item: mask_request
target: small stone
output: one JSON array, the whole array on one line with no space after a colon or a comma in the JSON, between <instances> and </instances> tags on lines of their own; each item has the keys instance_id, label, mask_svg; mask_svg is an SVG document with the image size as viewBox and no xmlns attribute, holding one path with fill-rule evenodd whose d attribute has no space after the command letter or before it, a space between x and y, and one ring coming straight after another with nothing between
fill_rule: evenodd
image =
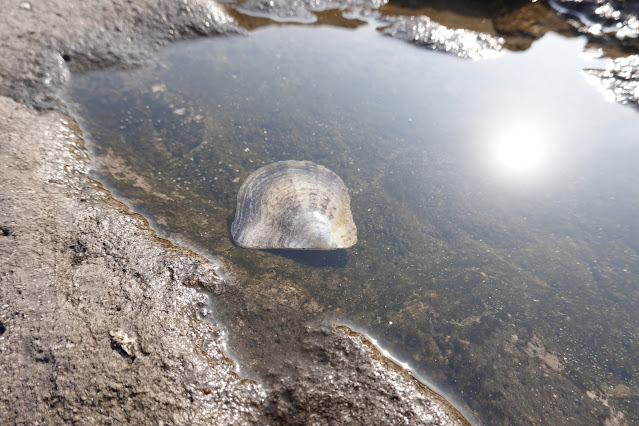
<instances>
[{"instance_id":1,"label":"small stone","mask_svg":"<svg viewBox=\"0 0 639 426\"><path fill-rule=\"evenodd\" d=\"M167 89L165 84L156 84L152 86L151 89L153 93L162 92L166 91Z\"/></svg>"},{"instance_id":2,"label":"small stone","mask_svg":"<svg viewBox=\"0 0 639 426\"><path fill-rule=\"evenodd\" d=\"M21 3L20 3L19 7L24 10L31 11L32 9L32 7L30 3L28 2L23 2Z\"/></svg>"},{"instance_id":3,"label":"small stone","mask_svg":"<svg viewBox=\"0 0 639 426\"><path fill-rule=\"evenodd\" d=\"M132 358L136 356L137 348L138 347L136 339L129 337L123 330L119 329L116 331L110 331L109 333L112 339L112 342L121 349L128 355Z\"/></svg>"}]
</instances>

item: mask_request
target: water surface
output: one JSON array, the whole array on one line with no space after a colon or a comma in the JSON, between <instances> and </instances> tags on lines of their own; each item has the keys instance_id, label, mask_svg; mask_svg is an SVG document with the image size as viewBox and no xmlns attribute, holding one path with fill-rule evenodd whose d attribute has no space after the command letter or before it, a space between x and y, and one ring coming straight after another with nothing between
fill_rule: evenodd
<instances>
[{"instance_id":1,"label":"water surface","mask_svg":"<svg viewBox=\"0 0 639 426\"><path fill-rule=\"evenodd\" d=\"M74 76L67 98L81 119L99 168L99 178L152 222L160 234L229 261L236 284L214 298L215 309L229 331L229 349L241 365L241 374L266 381L292 373L303 352L306 326L344 323L370 336L413 371L481 422L599 423L610 417L638 422L639 236L639 121L635 110L606 101L586 80L581 69L599 65L580 56L585 40L547 35L526 52L505 54L494 60L472 62L381 36L371 24L352 29L274 25L240 36L181 43L167 48L153 64L138 70L93 72ZM239 249L228 233L238 190L248 175L262 165L286 159L313 160L338 173L350 189L359 242L353 249L328 253L295 253Z\"/></svg>"}]
</instances>

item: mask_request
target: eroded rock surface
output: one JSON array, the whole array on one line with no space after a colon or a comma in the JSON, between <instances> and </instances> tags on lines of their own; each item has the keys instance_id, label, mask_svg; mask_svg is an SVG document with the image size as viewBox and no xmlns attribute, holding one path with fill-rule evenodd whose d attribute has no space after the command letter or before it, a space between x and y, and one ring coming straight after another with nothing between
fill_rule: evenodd
<instances>
[{"instance_id":1,"label":"eroded rock surface","mask_svg":"<svg viewBox=\"0 0 639 426\"><path fill-rule=\"evenodd\" d=\"M159 0L139 0L132 2L114 0L103 2L94 1L84 2L2 0L0 19L0 48L3 58L0 68L0 94L41 109L62 108L62 104L56 93L69 77L69 71L82 71L112 66L131 67L148 58L157 47L172 40L239 31L232 19L218 3L210 0L185 0L181 1Z\"/></svg>"},{"instance_id":2,"label":"eroded rock surface","mask_svg":"<svg viewBox=\"0 0 639 426\"><path fill-rule=\"evenodd\" d=\"M231 374L232 367L218 345L209 345L206 352L196 350L196 343L211 332L209 325L196 320L190 307L202 297L182 282L195 279L213 291L223 283L207 260L155 237L141 217L131 213L88 177L88 160L72 120L56 112L38 114L4 97L0 99L0 183L0 222L7 235L0 237L0 317L4 330L0 338L0 423L63 423L80 421L98 424L116 420L123 423L167 422L205 424L215 420L229 424L259 419L264 393L255 383L244 382Z\"/></svg>"}]
</instances>

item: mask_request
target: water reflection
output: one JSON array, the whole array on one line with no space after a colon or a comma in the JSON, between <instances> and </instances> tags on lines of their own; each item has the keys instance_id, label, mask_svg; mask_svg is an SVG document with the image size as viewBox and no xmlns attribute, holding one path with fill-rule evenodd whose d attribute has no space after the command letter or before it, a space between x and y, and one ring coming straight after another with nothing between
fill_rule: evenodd
<instances>
[{"instance_id":1,"label":"water reflection","mask_svg":"<svg viewBox=\"0 0 639 426\"><path fill-rule=\"evenodd\" d=\"M525 125L507 124L507 127L498 131L495 138L494 152L495 158L499 165L508 172L519 174L538 172L544 161L547 157L547 149L544 135L540 133L537 128Z\"/></svg>"}]
</instances>

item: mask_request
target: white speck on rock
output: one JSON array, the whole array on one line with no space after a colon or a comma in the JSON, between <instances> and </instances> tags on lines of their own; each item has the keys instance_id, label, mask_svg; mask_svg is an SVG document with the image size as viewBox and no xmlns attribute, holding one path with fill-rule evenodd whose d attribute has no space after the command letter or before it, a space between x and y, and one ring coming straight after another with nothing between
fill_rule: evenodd
<instances>
[{"instance_id":1,"label":"white speck on rock","mask_svg":"<svg viewBox=\"0 0 639 426\"><path fill-rule=\"evenodd\" d=\"M113 343L120 347L125 353L131 357L135 357L137 352L138 345L136 339L129 337L123 330L119 329L116 331L110 331L109 333L112 339Z\"/></svg>"}]
</instances>

